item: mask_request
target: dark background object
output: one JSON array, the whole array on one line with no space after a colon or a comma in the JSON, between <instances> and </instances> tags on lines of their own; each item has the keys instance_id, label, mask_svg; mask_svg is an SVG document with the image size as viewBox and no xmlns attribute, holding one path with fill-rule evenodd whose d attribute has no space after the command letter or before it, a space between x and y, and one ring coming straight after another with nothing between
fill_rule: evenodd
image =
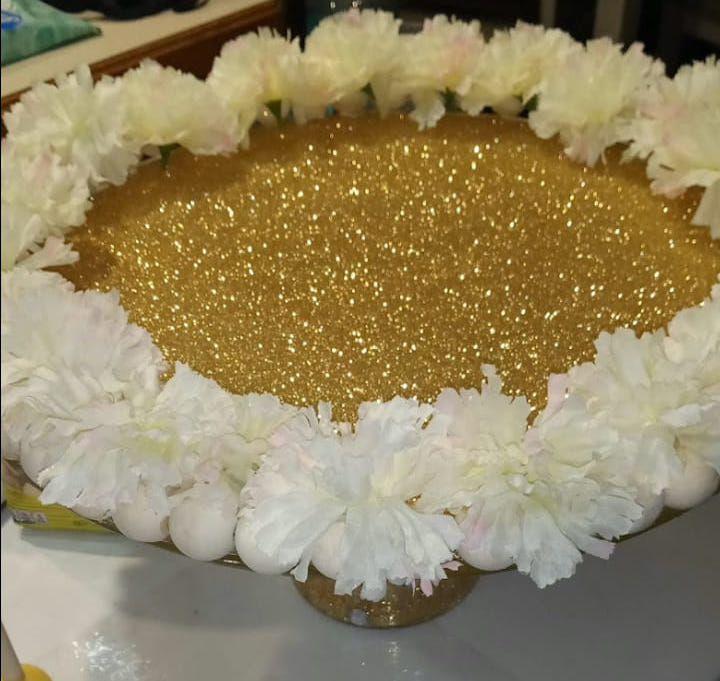
<instances>
[{"instance_id":1,"label":"dark background object","mask_svg":"<svg viewBox=\"0 0 720 681\"><path fill-rule=\"evenodd\" d=\"M642 31L645 25L653 25L652 20L641 22L639 33L640 39L649 42L655 39L651 47L673 71L681 64L697 59L703 59L710 54L720 54L720 2L716 0L665 0L661 3L643 2L643 8L649 13L660 8L656 32L646 35Z\"/></svg>"},{"instance_id":2,"label":"dark background object","mask_svg":"<svg viewBox=\"0 0 720 681\"><path fill-rule=\"evenodd\" d=\"M192 10L205 4L208 0L44 0L49 4L65 12L74 13L86 11L95 11L109 18L119 20L131 20L154 14L171 9L177 12L183 12Z\"/></svg>"}]
</instances>

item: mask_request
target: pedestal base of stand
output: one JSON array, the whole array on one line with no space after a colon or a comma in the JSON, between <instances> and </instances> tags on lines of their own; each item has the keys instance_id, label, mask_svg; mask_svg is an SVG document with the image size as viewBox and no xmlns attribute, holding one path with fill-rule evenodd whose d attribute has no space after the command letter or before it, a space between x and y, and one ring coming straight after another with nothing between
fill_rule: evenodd
<instances>
[{"instance_id":1,"label":"pedestal base of stand","mask_svg":"<svg viewBox=\"0 0 720 681\"><path fill-rule=\"evenodd\" d=\"M334 581L316 572L311 572L305 582L295 582L296 588L307 601L321 612L337 620L360 627L377 628L403 627L421 623L434 618L447 612L459 604L470 593L478 578L477 572L473 572L463 566L456 572L448 572L448 577L435 586L432 595L426 596L419 589L413 590L405 586L395 586L388 583L386 597L377 603L360 598L360 589L356 589L351 595L335 595L334 590Z\"/></svg>"}]
</instances>

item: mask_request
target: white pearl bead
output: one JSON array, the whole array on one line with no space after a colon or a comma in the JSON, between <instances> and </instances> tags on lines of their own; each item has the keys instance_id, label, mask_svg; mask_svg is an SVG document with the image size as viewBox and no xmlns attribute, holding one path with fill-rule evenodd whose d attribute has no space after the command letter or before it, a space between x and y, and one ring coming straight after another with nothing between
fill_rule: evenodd
<instances>
[{"instance_id":1,"label":"white pearl bead","mask_svg":"<svg viewBox=\"0 0 720 681\"><path fill-rule=\"evenodd\" d=\"M162 541L168 537L168 516L158 512L148 505L144 490L140 489L135 499L129 503L120 504L112 516L113 521L118 529L126 536L137 541L150 542Z\"/></svg>"},{"instance_id":2,"label":"white pearl bead","mask_svg":"<svg viewBox=\"0 0 720 681\"><path fill-rule=\"evenodd\" d=\"M504 569L513 564L513 557L509 550L498 552L491 554L485 549L468 549L464 544L459 547L458 552L459 556L466 562L480 570L489 571L495 571Z\"/></svg>"},{"instance_id":3,"label":"white pearl bead","mask_svg":"<svg viewBox=\"0 0 720 681\"><path fill-rule=\"evenodd\" d=\"M289 570L294 564L282 564L274 557L268 555L261 551L258 547L255 540L255 536L251 533L249 523L245 520L241 518L237 524L235 532L235 545L238 555L249 568L256 572L264 574L281 574Z\"/></svg>"},{"instance_id":4,"label":"white pearl bead","mask_svg":"<svg viewBox=\"0 0 720 681\"><path fill-rule=\"evenodd\" d=\"M204 499L187 498L171 511L169 519L169 528L171 540L181 552L193 559L207 561L217 560L232 551L234 544L233 536L236 523L236 506L223 504L213 503Z\"/></svg>"},{"instance_id":5,"label":"white pearl bead","mask_svg":"<svg viewBox=\"0 0 720 681\"><path fill-rule=\"evenodd\" d=\"M313 564L320 573L331 579L335 579L341 568L341 561L340 548L345 528L344 523L336 522L328 528L324 534L319 538L314 547L311 560Z\"/></svg>"},{"instance_id":6,"label":"white pearl bead","mask_svg":"<svg viewBox=\"0 0 720 681\"><path fill-rule=\"evenodd\" d=\"M700 503L713 494L717 487L718 481L718 473L702 460L697 457L687 458L684 469L680 474L673 476L669 487L665 492L665 502L667 506L677 509L688 509Z\"/></svg>"}]
</instances>

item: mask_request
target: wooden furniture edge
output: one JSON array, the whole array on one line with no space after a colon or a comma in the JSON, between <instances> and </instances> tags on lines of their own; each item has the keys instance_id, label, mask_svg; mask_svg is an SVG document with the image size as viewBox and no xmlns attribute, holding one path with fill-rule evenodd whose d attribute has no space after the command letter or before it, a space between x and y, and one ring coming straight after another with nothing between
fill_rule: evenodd
<instances>
[{"instance_id":1,"label":"wooden furniture edge","mask_svg":"<svg viewBox=\"0 0 720 681\"><path fill-rule=\"evenodd\" d=\"M94 78L98 79L104 75L117 75L135 66L144 59L153 59L165 65L170 65L193 73L199 77L204 77L209 71L209 65L205 68L209 55L208 45L212 49L212 59L224 43L243 32L265 25L279 29L283 28L282 3L274 0L267 1L206 22L90 64L90 68ZM3 112L13 105L29 88L8 94L2 97L1 108ZM190 56L189 51L195 49L203 50L199 59ZM182 61L189 63L197 62L197 66L189 68Z\"/></svg>"}]
</instances>

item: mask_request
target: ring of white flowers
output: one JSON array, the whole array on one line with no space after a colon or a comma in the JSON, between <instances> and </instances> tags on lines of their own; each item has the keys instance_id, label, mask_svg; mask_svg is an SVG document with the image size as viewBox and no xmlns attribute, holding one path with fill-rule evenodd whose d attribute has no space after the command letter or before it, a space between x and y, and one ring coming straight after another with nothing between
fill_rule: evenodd
<instances>
[{"instance_id":1,"label":"ring of white flowers","mask_svg":"<svg viewBox=\"0 0 720 681\"><path fill-rule=\"evenodd\" d=\"M610 144L628 143L626 156L646 159L652 190L673 195L694 184L707 188L694 219L720 237L720 70L714 58L681 68L672 80L635 44L626 51L602 38L581 46L561 31L520 24L484 42L479 25L434 17L417 36L399 35L399 21L386 12L364 11L331 16L308 37L305 49L264 28L225 45L206 82L149 61L120 77L93 82L87 66L27 92L4 118L8 133L2 147L2 431L4 455L18 457L29 476L44 487L41 498L113 521L124 534L144 542L170 538L184 553L202 560L215 560L235 548L248 566L262 572L285 572L304 580L310 563L335 581L337 594L361 587L363 598L381 599L387 583L418 585L426 592L462 559L485 571L515 565L542 586L571 575L583 552L607 558L614 538L650 526L664 504L687 509L715 491L720 470L720 284L702 305L681 311L664 329L638 337L625 328L598 336L596 359L549 379L549 404L529 426L527 400L506 396L493 367L485 366L481 390L443 390L433 405L402 398L360 405L356 425L332 422L330 404L296 409L269 395L232 395L180 363L164 385L165 362L146 331L128 322L117 293L77 292L61 276L41 268L75 261L64 233L83 222L93 192L108 183L121 184L143 156L175 143L197 154L229 153L247 142L252 124L290 116L299 124L333 110L348 115L373 106L381 115L403 106L422 127L435 125L451 95L459 108L474 116L487 108L515 115L530 107L529 125L541 138L558 135L572 159L593 165Z\"/></svg>"}]
</instances>

